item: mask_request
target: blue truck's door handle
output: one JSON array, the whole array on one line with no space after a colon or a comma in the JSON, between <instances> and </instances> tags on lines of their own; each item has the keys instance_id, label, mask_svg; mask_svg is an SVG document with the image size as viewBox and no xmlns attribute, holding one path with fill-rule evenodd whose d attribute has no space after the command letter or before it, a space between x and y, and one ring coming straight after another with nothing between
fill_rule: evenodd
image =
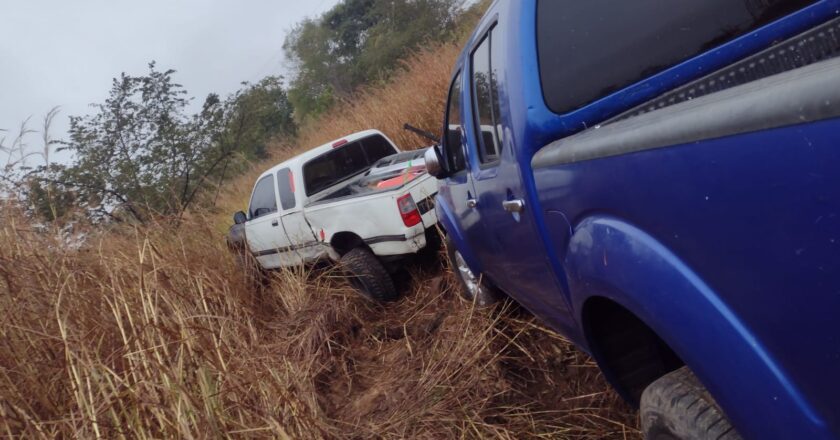
<instances>
[{"instance_id":1,"label":"blue truck's door handle","mask_svg":"<svg viewBox=\"0 0 840 440\"><path fill-rule=\"evenodd\" d=\"M502 204L503 209L507 212L514 213L521 213L524 209L525 204L523 200L519 199L514 199L516 200L511 200L503 201Z\"/></svg>"}]
</instances>

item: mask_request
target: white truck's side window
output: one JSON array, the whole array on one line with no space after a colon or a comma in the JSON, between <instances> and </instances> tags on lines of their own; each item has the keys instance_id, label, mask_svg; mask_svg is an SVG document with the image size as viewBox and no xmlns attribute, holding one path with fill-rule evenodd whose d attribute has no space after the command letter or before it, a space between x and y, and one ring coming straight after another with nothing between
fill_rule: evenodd
<instances>
[{"instance_id":1,"label":"white truck's side window","mask_svg":"<svg viewBox=\"0 0 840 440\"><path fill-rule=\"evenodd\" d=\"M278 189L282 208L285 211L295 208L296 204L295 191L294 176L289 168L283 168L277 172Z\"/></svg>"},{"instance_id":2,"label":"white truck's side window","mask_svg":"<svg viewBox=\"0 0 840 440\"><path fill-rule=\"evenodd\" d=\"M277 206L276 197L274 189L273 175L267 175L260 180L255 187L251 200L249 211L250 219L255 219L260 217L277 211Z\"/></svg>"}]
</instances>

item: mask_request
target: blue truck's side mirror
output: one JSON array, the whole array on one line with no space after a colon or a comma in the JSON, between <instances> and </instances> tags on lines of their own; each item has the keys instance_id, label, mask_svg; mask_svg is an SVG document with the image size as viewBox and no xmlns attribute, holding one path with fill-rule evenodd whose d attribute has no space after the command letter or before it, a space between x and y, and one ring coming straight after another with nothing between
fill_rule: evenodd
<instances>
[{"instance_id":1,"label":"blue truck's side mirror","mask_svg":"<svg viewBox=\"0 0 840 440\"><path fill-rule=\"evenodd\" d=\"M234 214L233 219L235 224L242 224L246 222L247 221L247 217L245 213L241 211L238 211Z\"/></svg>"},{"instance_id":2,"label":"blue truck's side mirror","mask_svg":"<svg viewBox=\"0 0 840 440\"><path fill-rule=\"evenodd\" d=\"M444 161L441 160L441 156L439 146L435 145L427 149L424 155L424 159L426 167L428 173L437 178L440 179L447 177L447 172Z\"/></svg>"}]
</instances>

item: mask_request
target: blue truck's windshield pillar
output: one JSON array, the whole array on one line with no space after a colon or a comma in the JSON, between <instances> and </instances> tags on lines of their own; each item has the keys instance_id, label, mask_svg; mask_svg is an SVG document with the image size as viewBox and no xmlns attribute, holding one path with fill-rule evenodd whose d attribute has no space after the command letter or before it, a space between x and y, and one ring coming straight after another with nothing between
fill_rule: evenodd
<instances>
[{"instance_id":1,"label":"blue truck's windshield pillar","mask_svg":"<svg viewBox=\"0 0 840 440\"><path fill-rule=\"evenodd\" d=\"M463 142L464 138L463 131L463 122L461 114L461 74L458 73L452 83L449 93L446 116L444 141L442 144L444 157L446 161L448 174L454 174L466 169L466 160Z\"/></svg>"}]
</instances>

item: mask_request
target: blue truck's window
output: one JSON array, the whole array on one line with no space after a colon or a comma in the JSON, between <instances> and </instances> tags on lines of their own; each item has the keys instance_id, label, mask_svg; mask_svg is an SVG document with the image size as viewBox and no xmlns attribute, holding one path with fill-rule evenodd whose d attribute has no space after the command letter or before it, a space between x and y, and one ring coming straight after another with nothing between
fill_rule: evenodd
<instances>
[{"instance_id":1,"label":"blue truck's window","mask_svg":"<svg viewBox=\"0 0 840 440\"><path fill-rule=\"evenodd\" d=\"M460 105L461 101L461 77L459 73L454 80L450 89L449 95L446 124L445 146L444 146L446 158L450 172L456 173L465 169L466 165L464 150L462 143L463 135L462 137L463 124Z\"/></svg>"},{"instance_id":2,"label":"blue truck's window","mask_svg":"<svg viewBox=\"0 0 840 440\"><path fill-rule=\"evenodd\" d=\"M491 82L493 97L493 102L494 120L498 144L498 150L500 154L504 144L504 132L502 124L500 105L499 84L504 80L500 78L499 71L503 65L505 60L502 53L501 36L502 38L501 28L494 27L491 31L490 63L491 71Z\"/></svg>"},{"instance_id":3,"label":"blue truck's window","mask_svg":"<svg viewBox=\"0 0 840 440\"><path fill-rule=\"evenodd\" d=\"M492 68L494 64L493 55L497 51L493 51L492 30L478 46L472 54L472 79L474 103L476 114L476 134L479 141L479 156L482 163L487 163L497 161L501 152L501 145L497 123L500 117L496 75Z\"/></svg>"},{"instance_id":4,"label":"blue truck's window","mask_svg":"<svg viewBox=\"0 0 840 440\"><path fill-rule=\"evenodd\" d=\"M812 0L647 0L624 1L603 0L539 0L537 15L537 41L542 89L547 106L557 114L571 111L737 37L816 1Z\"/></svg>"},{"instance_id":5,"label":"blue truck's window","mask_svg":"<svg viewBox=\"0 0 840 440\"><path fill-rule=\"evenodd\" d=\"M296 205L293 176L289 168L284 168L277 172L278 191L279 191L281 206L283 210L288 210L294 208Z\"/></svg>"},{"instance_id":6,"label":"blue truck's window","mask_svg":"<svg viewBox=\"0 0 840 440\"><path fill-rule=\"evenodd\" d=\"M268 175L259 180L254 190L249 208L250 218L254 219L277 211L276 195L274 189L273 175Z\"/></svg>"}]
</instances>

